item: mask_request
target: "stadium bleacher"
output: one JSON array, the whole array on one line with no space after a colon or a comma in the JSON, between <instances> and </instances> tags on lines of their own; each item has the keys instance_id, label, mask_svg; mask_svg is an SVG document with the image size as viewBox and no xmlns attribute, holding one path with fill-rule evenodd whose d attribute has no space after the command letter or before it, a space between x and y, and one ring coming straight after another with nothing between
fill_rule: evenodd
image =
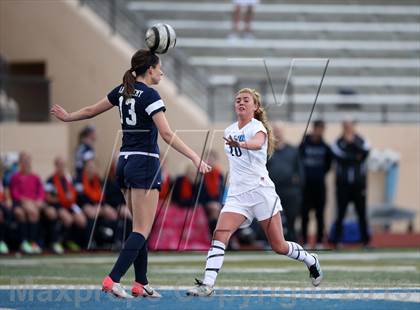
<instances>
[{"instance_id":1,"label":"stadium bleacher","mask_svg":"<svg viewBox=\"0 0 420 310\"><path fill-rule=\"evenodd\" d=\"M274 83L275 97L280 98L289 73L291 86L286 99L287 105L294 105L290 120L302 121L306 119L320 82L326 59L330 60L325 81L318 102L323 108L321 114L326 120L333 121L339 119L351 112L362 121L383 121L418 122L420 109L419 89L420 51L420 7L416 1L371 1L349 2L329 0L315 5L309 1L262 1L257 7L253 25L255 40L240 39L232 40L227 39L231 26L230 19L233 8L231 1L135 1L127 0L126 5L132 12L140 14L148 20L148 25L163 21L174 26L178 35L178 46L188 57L190 64L208 78L210 85L216 86L213 111L215 120L222 121L232 119L230 99L234 89L246 85L266 89L267 103L273 100L262 58L264 59ZM271 119L285 118L287 107L274 105L270 110ZM352 95L341 94L343 89L351 89ZM296 59L291 71L292 59Z\"/></svg>"}]
</instances>

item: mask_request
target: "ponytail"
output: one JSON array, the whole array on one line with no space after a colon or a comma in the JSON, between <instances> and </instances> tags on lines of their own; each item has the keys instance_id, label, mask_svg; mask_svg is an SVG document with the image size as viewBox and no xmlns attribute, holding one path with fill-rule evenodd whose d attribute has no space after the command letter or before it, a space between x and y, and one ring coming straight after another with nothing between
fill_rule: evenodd
<instances>
[{"instance_id":1,"label":"ponytail","mask_svg":"<svg viewBox=\"0 0 420 310\"><path fill-rule=\"evenodd\" d=\"M257 106L257 109L254 113L254 118L260 121L263 125L267 131L267 143L268 141L267 153L269 158L271 157L274 151L274 145L275 141L271 126L269 123L266 111L262 105L261 100L261 96L256 90L249 88L242 88L244 89L239 90L238 94L241 93L245 92L251 94L253 97L254 102Z\"/></svg>"},{"instance_id":2,"label":"ponytail","mask_svg":"<svg viewBox=\"0 0 420 310\"><path fill-rule=\"evenodd\" d=\"M124 87L123 94L125 98L130 97L131 97L134 92L135 88L134 89L135 78L132 72L132 69L130 69L126 71L123 77L123 85Z\"/></svg>"},{"instance_id":3,"label":"ponytail","mask_svg":"<svg viewBox=\"0 0 420 310\"><path fill-rule=\"evenodd\" d=\"M267 152L269 158L271 157L274 151L274 145L275 141L271 126L269 123L266 111L265 110L261 105L258 110L255 111L254 116L257 120L261 121L264 127L266 128L267 132L268 145Z\"/></svg>"},{"instance_id":4,"label":"ponytail","mask_svg":"<svg viewBox=\"0 0 420 310\"><path fill-rule=\"evenodd\" d=\"M155 68L159 61L159 57L155 54L149 50L144 49L140 49L132 56L131 63L131 68L124 73L123 79L123 83L124 89L123 93L124 97L130 97L133 95L135 88L134 84L137 76L144 76L147 70L151 67Z\"/></svg>"}]
</instances>

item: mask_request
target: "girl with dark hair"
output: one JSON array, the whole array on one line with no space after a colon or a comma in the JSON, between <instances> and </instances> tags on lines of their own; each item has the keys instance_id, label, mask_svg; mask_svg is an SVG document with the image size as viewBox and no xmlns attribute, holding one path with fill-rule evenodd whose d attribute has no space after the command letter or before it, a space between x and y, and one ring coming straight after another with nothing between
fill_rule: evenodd
<instances>
[{"instance_id":1,"label":"girl with dark hair","mask_svg":"<svg viewBox=\"0 0 420 310\"><path fill-rule=\"evenodd\" d=\"M139 296L161 297L158 293L148 285L146 274L147 268L147 249L146 240L149 235L155 216L161 183L161 177L157 137L158 131L163 140L189 159L201 173L209 172L212 168L201 160L199 156L176 136L171 129L164 114L166 109L164 103L156 90L150 87L159 83L162 77L161 64L158 56L148 50L138 50L131 59L131 68L124 74L123 83L115 88L104 98L95 104L81 109L75 112L69 113L60 106L56 105L51 109L51 113L61 120L67 122L89 119L106 111L115 106L119 107L120 117L123 133L122 144L116 172L119 185L124 193L127 204L132 213L133 221L133 230L128 237L112 270L102 283L103 290L123 298L133 297L126 292L120 284L120 280L133 263L135 271L135 281L132 288L132 295Z\"/></svg>"}]
</instances>

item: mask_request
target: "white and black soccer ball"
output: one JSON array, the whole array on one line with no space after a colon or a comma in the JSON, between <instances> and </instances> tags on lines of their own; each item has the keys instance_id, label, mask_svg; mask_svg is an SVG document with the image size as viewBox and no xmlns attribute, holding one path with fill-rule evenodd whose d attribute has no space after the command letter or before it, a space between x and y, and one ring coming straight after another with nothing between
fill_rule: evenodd
<instances>
[{"instance_id":1,"label":"white and black soccer ball","mask_svg":"<svg viewBox=\"0 0 420 310\"><path fill-rule=\"evenodd\" d=\"M176 44L176 35L175 31L172 26L167 24L159 23L154 25L147 30L145 38L146 46L153 52L158 54L162 54L166 53L169 49L174 48Z\"/></svg>"}]
</instances>

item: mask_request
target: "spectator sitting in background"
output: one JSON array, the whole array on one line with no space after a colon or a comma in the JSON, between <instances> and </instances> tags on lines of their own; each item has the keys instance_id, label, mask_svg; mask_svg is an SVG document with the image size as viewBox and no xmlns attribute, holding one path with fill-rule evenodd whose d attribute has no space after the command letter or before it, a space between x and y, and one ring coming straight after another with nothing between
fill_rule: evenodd
<instances>
[{"instance_id":1,"label":"spectator sitting in background","mask_svg":"<svg viewBox=\"0 0 420 310\"><path fill-rule=\"evenodd\" d=\"M106 238L111 239L116 230L118 217L117 211L109 205L101 202L102 194L102 183L98 173L96 165L94 160L87 160L85 164L84 168L80 176L76 180L76 189L78 196L78 205L81 206L87 218L87 233L89 237L93 232L93 228L96 215L98 213L103 228L101 231Z\"/></svg>"},{"instance_id":2,"label":"spectator sitting in background","mask_svg":"<svg viewBox=\"0 0 420 310\"><path fill-rule=\"evenodd\" d=\"M315 209L317 224L317 231L316 248L322 248L324 229L324 211L326 200L326 192L325 177L331 166L332 157L331 148L324 142L323 137L325 127L325 123L319 120L313 122L313 128L311 134L305 136L300 148L300 152L305 172L304 192L302 210L302 232L304 247L306 249L308 240L307 231L310 209Z\"/></svg>"},{"instance_id":3,"label":"spectator sitting in background","mask_svg":"<svg viewBox=\"0 0 420 310\"><path fill-rule=\"evenodd\" d=\"M302 197L303 177L304 179L302 164L299 157L299 153L297 148L287 143L286 142L284 136L284 128L276 124L273 127L273 132L276 140L275 145L275 150L271 158L268 160L267 165L270 177L275 185L276 191L280 198L284 210L286 221L286 239L297 242L297 238L295 230L295 222L296 218L300 213Z\"/></svg>"},{"instance_id":4,"label":"spectator sitting in background","mask_svg":"<svg viewBox=\"0 0 420 310\"><path fill-rule=\"evenodd\" d=\"M88 125L81 130L79 134L79 144L76 150L75 155L75 165L76 173L75 175L77 179L82 172L84 166L86 161L95 159L95 153L94 144L96 140L96 130L94 126Z\"/></svg>"},{"instance_id":5,"label":"spectator sitting in background","mask_svg":"<svg viewBox=\"0 0 420 310\"><path fill-rule=\"evenodd\" d=\"M128 235L132 230L132 218L131 211L129 208L130 204L127 205L123 194L121 190L117 181L116 174L116 163L119 158L115 158L112 162L110 168L106 181L105 188L105 204L112 207L115 211L116 209L118 219L119 219L114 238L116 242L116 248L120 247Z\"/></svg>"},{"instance_id":6,"label":"spectator sitting in background","mask_svg":"<svg viewBox=\"0 0 420 310\"><path fill-rule=\"evenodd\" d=\"M239 26L241 19L241 8L246 8L245 16L244 20L245 24L244 33L244 38L249 39L253 39L254 37L252 33L251 25L254 14L255 7L259 2L259 0L232 0L235 6L232 19L233 25L232 33L229 34L229 39L237 39L240 32Z\"/></svg>"},{"instance_id":7,"label":"spectator sitting in background","mask_svg":"<svg viewBox=\"0 0 420 310\"><path fill-rule=\"evenodd\" d=\"M207 217L209 221L209 226L210 232L212 235L216 227L218 217L220 213L222 206L222 202L225 186L224 177L220 168L218 155L216 151L212 150L209 153L207 161L210 166L212 166L212 170L204 175L203 185L200 193L200 197L199 201L203 206L205 210Z\"/></svg>"},{"instance_id":8,"label":"spectator sitting in background","mask_svg":"<svg viewBox=\"0 0 420 310\"><path fill-rule=\"evenodd\" d=\"M28 153L22 152L19 156L19 171L12 176L10 183L10 191L14 206L13 211L15 217L19 225L19 231L22 242L20 248L22 252L30 254L35 253L41 253L42 251L37 242L41 209L44 207L45 192L40 178L31 171L31 159ZM47 212L46 214L48 218L52 220L54 214Z\"/></svg>"},{"instance_id":9,"label":"spectator sitting in background","mask_svg":"<svg viewBox=\"0 0 420 310\"><path fill-rule=\"evenodd\" d=\"M46 201L48 205L56 210L58 214L58 218L63 225L63 240L67 240L66 244L69 249L75 251L80 250L80 247L74 242L74 238L84 245L83 237L85 239L86 217L79 206L76 204L77 198L77 194L72 182L71 176L66 174L66 163L62 157L58 157L54 160L55 170L54 174L47 180L45 187L46 195ZM63 249L61 245L58 241L57 237L51 236L53 244L53 251L57 253L62 253Z\"/></svg>"},{"instance_id":10,"label":"spectator sitting in background","mask_svg":"<svg viewBox=\"0 0 420 310\"><path fill-rule=\"evenodd\" d=\"M0 254L9 254L9 249L7 243L5 242L6 224L10 221L11 209L12 205L10 199L8 199L6 191L3 185L3 174L4 170L1 160L0 163Z\"/></svg>"},{"instance_id":11,"label":"spectator sitting in background","mask_svg":"<svg viewBox=\"0 0 420 310\"><path fill-rule=\"evenodd\" d=\"M359 221L359 227L361 235L361 240L364 246L368 246L369 242L368 225L366 215L366 203L367 171L366 160L368 156L370 145L360 135L356 134L355 127L355 122L352 120L345 120L342 125L343 131L342 136L338 138L332 146L333 153L336 164L336 194L338 213L334 234L332 237L332 242L336 248L341 239L343 222L348 204L353 201Z\"/></svg>"},{"instance_id":12,"label":"spectator sitting in background","mask_svg":"<svg viewBox=\"0 0 420 310\"><path fill-rule=\"evenodd\" d=\"M188 165L186 169L185 175L180 176L175 180L174 187L174 191L172 197L172 201L181 207L193 207L196 201L197 185L193 183L196 180L197 172L196 168L192 165Z\"/></svg>"},{"instance_id":13,"label":"spectator sitting in background","mask_svg":"<svg viewBox=\"0 0 420 310\"><path fill-rule=\"evenodd\" d=\"M3 179L2 177L4 187L7 193L10 184L11 178L19 169L19 165L18 162L19 158L19 154L11 153L13 154L7 154L4 159L3 166ZM9 197L11 199L10 194Z\"/></svg>"},{"instance_id":14,"label":"spectator sitting in background","mask_svg":"<svg viewBox=\"0 0 420 310\"><path fill-rule=\"evenodd\" d=\"M164 201L169 197L170 192L172 189L173 183L170 176L168 171L167 171L165 162L161 160L161 168L160 166L161 174L161 189L159 193L159 200Z\"/></svg>"}]
</instances>

